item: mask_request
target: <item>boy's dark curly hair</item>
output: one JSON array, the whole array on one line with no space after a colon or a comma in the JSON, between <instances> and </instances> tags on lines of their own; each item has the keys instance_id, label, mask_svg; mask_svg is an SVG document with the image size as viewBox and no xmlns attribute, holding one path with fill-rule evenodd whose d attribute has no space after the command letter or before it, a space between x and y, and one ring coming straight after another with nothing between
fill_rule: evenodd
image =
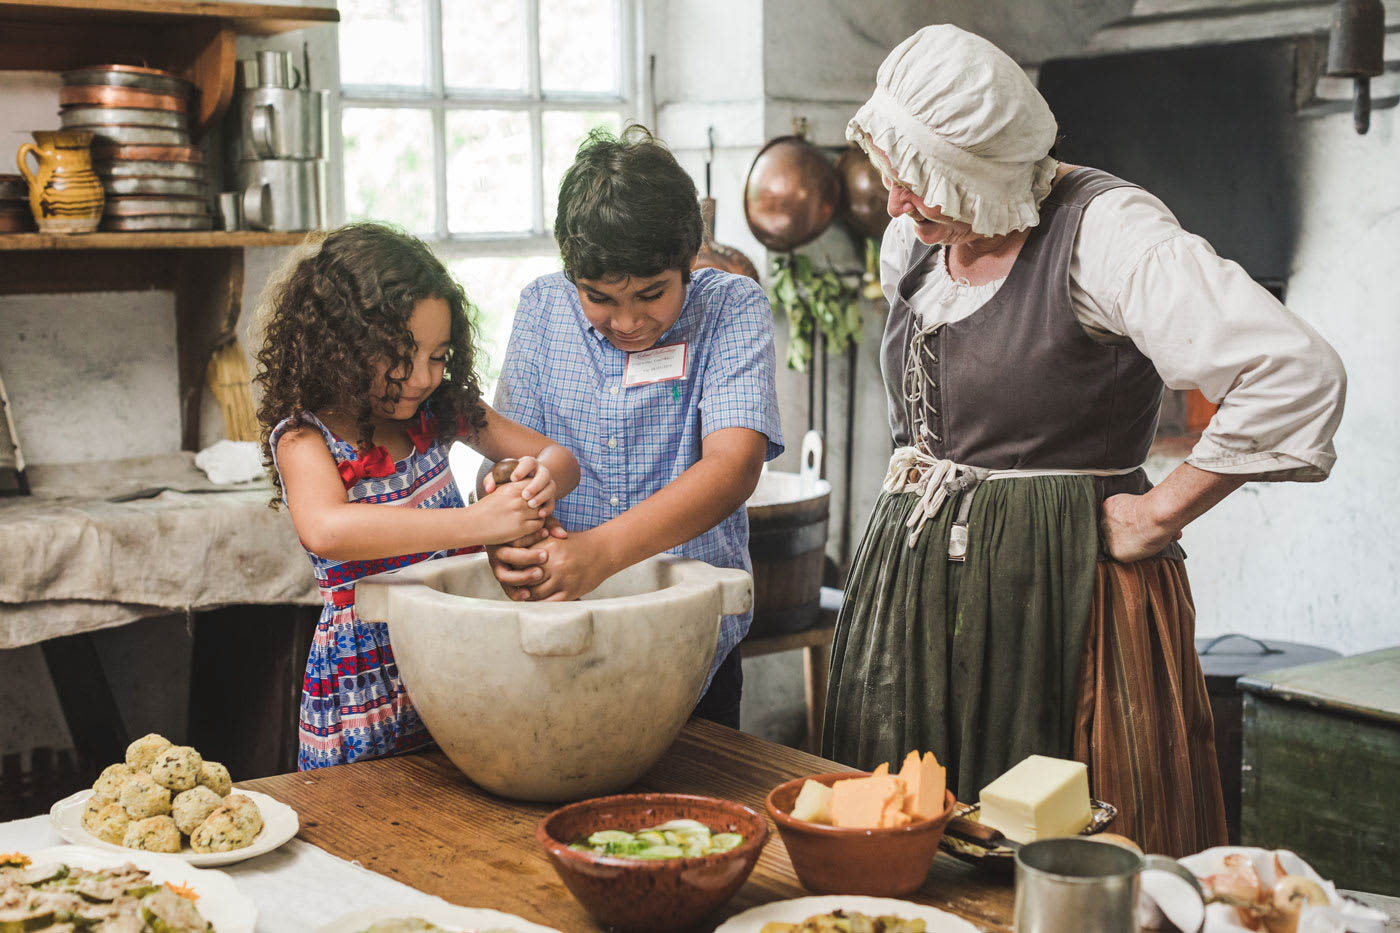
<instances>
[{"instance_id":1,"label":"boy's dark curly hair","mask_svg":"<svg viewBox=\"0 0 1400 933\"><path fill-rule=\"evenodd\" d=\"M594 129L584 141L562 181L554 229L566 275L571 279L605 279L615 276L651 277L674 268L681 271L683 281L689 281L691 264L702 242L702 222L695 183L666 147L645 128L632 123L617 138L605 129Z\"/></svg>"},{"instance_id":2,"label":"boy's dark curly hair","mask_svg":"<svg viewBox=\"0 0 1400 933\"><path fill-rule=\"evenodd\" d=\"M370 396L376 361L388 360L388 394L399 396L416 348L408 323L417 301L435 297L448 303L451 316L450 342L443 381L423 405L436 417L439 437L445 440L463 430L484 428L485 413L474 365L475 332L471 307L461 287L423 241L391 226L374 223L355 223L336 229L326 236L315 253L299 261L271 299L255 380L263 391L259 411L264 459L271 463L270 431L284 419L292 418L294 424L309 424L303 413L335 408L355 415L359 426L358 442L363 449L374 443ZM283 491L280 476L273 470L276 506Z\"/></svg>"}]
</instances>

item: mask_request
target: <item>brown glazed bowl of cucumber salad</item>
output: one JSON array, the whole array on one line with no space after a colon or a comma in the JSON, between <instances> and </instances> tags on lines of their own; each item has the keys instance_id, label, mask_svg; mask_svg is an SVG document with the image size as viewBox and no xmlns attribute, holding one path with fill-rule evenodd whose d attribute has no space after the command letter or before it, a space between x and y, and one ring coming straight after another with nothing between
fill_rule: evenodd
<instances>
[{"instance_id":1,"label":"brown glazed bowl of cucumber salad","mask_svg":"<svg viewBox=\"0 0 1400 933\"><path fill-rule=\"evenodd\" d=\"M604 925L624 933L660 933L690 929L729 900L750 874L769 835L766 817L749 807L721 799L679 794L634 794L596 798L565 806L546 817L535 832L561 879L586 910Z\"/></svg>"}]
</instances>

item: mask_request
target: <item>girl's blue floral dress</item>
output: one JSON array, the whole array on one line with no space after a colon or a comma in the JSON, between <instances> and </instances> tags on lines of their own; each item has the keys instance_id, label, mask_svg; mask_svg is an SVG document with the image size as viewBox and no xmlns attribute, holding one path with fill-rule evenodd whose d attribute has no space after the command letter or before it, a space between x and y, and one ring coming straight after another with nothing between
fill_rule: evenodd
<instances>
[{"instance_id":1,"label":"girl's blue floral dress","mask_svg":"<svg viewBox=\"0 0 1400 933\"><path fill-rule=\"evenodd\" d=\"M431 741L399 677L386 624L361 621L354 611L354 586L360 578L423 561L480 549L475 548L420 553L365 561L332 562L307 550L324 603L307 661L299 719L299 771L399 753ZM465 504L448 466L447 448L437 441L430 417L424 417L413 437L416 449L406 458L393 462L382 446L363 452L331 431L309 412L305 420L319 429L336 462L351 501L414 508L461 508ZM277 441L295 422L289 418L280 423L270 435L275 466Z\"/></svg>"}]
</instances>

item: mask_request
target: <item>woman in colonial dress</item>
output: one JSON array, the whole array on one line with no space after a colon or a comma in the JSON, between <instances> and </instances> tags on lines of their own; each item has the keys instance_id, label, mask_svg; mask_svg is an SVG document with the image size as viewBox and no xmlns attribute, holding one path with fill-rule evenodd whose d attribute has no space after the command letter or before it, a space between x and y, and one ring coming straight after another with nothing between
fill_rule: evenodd
<instances>
[{"instance_id":1,"label":"woman in colonial dress","mask_svg":"<svg viewBox=\"0 0 1400 933\"><path fill-rule=\"evenodd\" d=\"M951 25L927 26L895 49L879 69L875 92L851 121L846 135L869 154L889 186L891 222L882 244L882 283L891 307L881 353L895 449L882 492L852 567L834 645L824 744L825 755L867 769L916 749L936 752L959 799L973 801L986 784L1031 753L1085 761L1093 795L1120 808L1116 829L1149 850L1180 856L1227 840L1209 701L1194 644L1194 608L1178 538L1182 528L1246 482L1324 480L1334 463L1332 437L1341 416L1346 377L1336 353L1316 332L1205 241L1183 230L1163 202L1135 185L1093 168L1064 165L1049 155L1058 129L1049 107L1020 67L989 42ZM1197 389L1220 406L1188 459L1153 489L1143 470L1166 389Z\"/></svg>"}]
</instances>

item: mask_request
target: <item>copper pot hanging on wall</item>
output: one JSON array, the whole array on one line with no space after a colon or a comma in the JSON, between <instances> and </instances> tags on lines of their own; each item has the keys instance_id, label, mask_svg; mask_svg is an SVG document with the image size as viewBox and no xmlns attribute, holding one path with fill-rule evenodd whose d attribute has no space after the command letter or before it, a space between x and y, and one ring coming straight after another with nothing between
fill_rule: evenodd
<instances>
[{"instance_id":1,"label":"copper pot hanging on wall","mask_svg":"<svg viewBox=\"0 0 1400 933\"><path fill-rule=\"evenodd\" d=\"M756 239L769 250L789 251L814 240L824 232L834 218L841 196L841 180L835 168L822 152L803 137L803 127L797 127L797 134L773 139L760 151L750 169L745 187L745 214L747 222Z\"/></svg>"},{"instance_id":2,"label":"copper pot hanging on wall","mask_svg":"<svg viewBox=\"0 0 1400 933\"><path fill-rule=\"evenodd\" d=\"M861 148L851 146L836 160L836 169L842 180L843 194L840 206L840 218L854 233L880 241L891 219L887 209L888 196L879 171Z\"/></svg>"}]
</instances>

